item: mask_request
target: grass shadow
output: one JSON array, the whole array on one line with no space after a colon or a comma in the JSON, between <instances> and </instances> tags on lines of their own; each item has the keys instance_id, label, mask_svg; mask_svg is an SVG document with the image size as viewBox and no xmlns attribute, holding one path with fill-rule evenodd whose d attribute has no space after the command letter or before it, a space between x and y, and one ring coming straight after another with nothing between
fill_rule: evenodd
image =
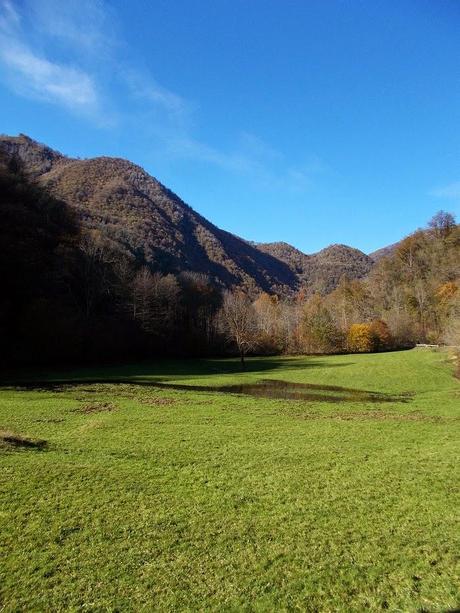
<instances>
[{"instance_id":1,"label":"grass shadow","mask_svg":"<svg viewBox=\"0 0 460 613\"><path fill-rule=\"evenodd\" d=\"M52 371L36 371L24 370L17 372L11 372L0 379L0 387L9 387L17 385L25 386L56 383L66 384L71 382L102 383L118 382L129 383L148 378L152 382L170 377L175 379L201 377L232 374L239 375L245 375L253 373L267 373L285 370L306 370L312 368L336 368L350 366L355 363L350 361L330 364L327 360L307 357L301 360L297 357L293 358L262 357L247 358L246 367L243 371L238 359L228 358L173 360L164 360L156 362L145 362L113 366L97 366L78 369L63 369Z\"/></svg>"}]
</instances>

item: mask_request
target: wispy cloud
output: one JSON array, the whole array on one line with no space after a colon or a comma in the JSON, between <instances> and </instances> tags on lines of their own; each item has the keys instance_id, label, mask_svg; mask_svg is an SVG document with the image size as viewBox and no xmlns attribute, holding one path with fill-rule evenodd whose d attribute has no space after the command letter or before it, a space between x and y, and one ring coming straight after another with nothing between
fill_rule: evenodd
<instances>
[{"instance_id":1,"label":"wispy cloud","mask_svg":"<svg viewBox=\"0 0 460 613\"><path fill-rule=\"evenodd\" d=\"M189 112L189 103L179 95L169 90L158 83L151 76L144 74L137 69L126 68L122 71L121 75L129 89L132 96L140 100L150 102L161 107L165 110L178 116L183 116Z\"/></svg>"},{"instance_id":2,"label":"wispy cloud","mask_svg":"<svg viewBox=\"0 0 460 613\"><path fill-rule=\"evenodd\" d=\"M256 134L244 130L236 133L227 147L217 146L200 137L199 108L196 103L185 98L158 81L146 68L139 68L141 62L123 40L121 23L108 3L102 0L23 0L16 4L11 0L0 0L0 78L19 95L60 106L76 114L85 116L101 127L117 128L151 141L160 157L176 161L187 160L212 166L225 172L240 176L265 189L278 189L302 192L310 190L316 178L324 169L320 161L314 157L293 166L285 154L277 150Z\"/></svg>"},{"instance_id":3,"label":"wispy cloud","mask_svg":"<svg viewBox=\"0 0 460 613\"><path fill-rule=\"evenodd\" d=\"M137 68L130 67L126 59L120 60L120 55L129 55L118 32L118 23L112 9L102 0L24 0L19 11L11 0L0 0L0 74L4 83L20 95L60 105L79 114L84 114L97 121L99 125L110 125L125 118L129 120L137 112L141 121L149 111L156 111L158 123L171 125L175 122L183 124L189 110L189 105L182 97L159 84L151 75ZM120 99L126 98L119 106L110 93L110 86L115 87ZM167 123L158 113L167 115Z\"/></svg>"},{"instance_id":4,"label":"wispy cloud","mask_svg":"<svg viewBox=\"0 0 460 613\"><path fill-rule=\"evenodd\" d=\"M19 44L8 46L3 46L0 38L0 57L6 67L15 72L10 75L11 82L18 92L43 100L60 103L71 109L94 110L97 105L98 99L95 86L90 76L82 71L69 66L60 65L34 55L28 48Z\"/></svg>"},{"instance_id":5,"label":"wispy cloud","mask_svg":"<svg viewBox=\"0 0 460 613\"><path fill-rule=\"evenodd\" d=\"M286 172L285 181L291 191L296 192L303 192L308 191L314 186L315 182L319 176L330 173L330 171L326 164L317 156L311 154L304 163L288 168Z\"/></svg>"},{"instance_id":6,"label":"wispy cloud","mask_svg":"<svg viewBox=\"0 0 460 613\"><path fill-rule=\"evenodd\" d=\"M108 57L118 45L117 38L117 21L109 6L100 0L25 0L25 6L36 31L43 37L50 37L61 42L66 46L72 46L80 53Z\"/></svg>"},{"instance_id":7,"label":"wispy cloud","mask_svg":"<svg viewBox=\"0 0 460 613\"><path fill-rule=\"evenodd\" d=\"M249 179L260 188L268 190L287 190L291 192L303 193L311 190L318 176L330 171L317 156L309 156L306 161L297 165L290 165L289 161L284 153L277 150L257 136L247 132L242 132L236 138L232 148L225 150L217 148L186 135L181 137L170 139L167 143L167 149L170 155L176 158L187 158L199 162L210 164L220 169Z\"/></svg>"},{"instance_id":8,"label":"wispy cloud","mask_svg":"<svg viewBox=\"0 0 460 613\"><path fill-rule=\"evenodd\" d=\"M3 66L4 76L10 86L21 95L60 104L72 110L92 112L96 109L98 102L98 96L96 86L91 76L84 71L73 66L53 61L33 51L27 44L21 22L21 17L9 0L3 0L0 5L0 61Z\"/></svg>"},{"instance_id":9,"label":"wispy cloud","mask_svg":"<svg viewBox=\"0 0 460 613\"><path fill-rule=\"evenodd\" d=\"M250 147L248 148L243 141L247 140L248 135L245 133L240 137L232 150L225 151L211 146L205 143L188 136L173 139L169 144L169 151L175 155L178 156L212 164L224 170L235 172L243 175L252 174L260 174L264 172L266 158L266 154L261 150L255 150Z\"/></svg>"},{"instance_id":10,"label":"wispy cloud","mask_svg":"<svg viewBox=\"0 0 460 613\"><path fill-rule=\"evenodd\" d=\"M0 7L1 11L0 16L0 28L6 31L11 30L19 25L20 20L17 12L9 0L2 0Z\"/></svg>"},{"instance_id":11,"label":"wispy cloud","mask_svg":"<svg viewBox=\"0 0 460 613\"><path fill-rule=\"evenodd\" d=\"M460 200L460 181L457 181L444 186L439 187L431 191L430 194L435 197L440 198L455 200Z\"/></svg>"}]
</instances>

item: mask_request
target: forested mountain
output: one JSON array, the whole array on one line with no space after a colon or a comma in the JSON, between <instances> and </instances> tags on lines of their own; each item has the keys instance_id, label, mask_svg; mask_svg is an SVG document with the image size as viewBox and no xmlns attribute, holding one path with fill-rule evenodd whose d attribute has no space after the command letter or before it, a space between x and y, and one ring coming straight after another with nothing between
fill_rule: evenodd
<instances>
[{"instance_id":1,"label":"forested mountain","mask_svg":"<svg viewBox=\"0 0 460 613\"><path fill-rule=\"evenodd\" d=\"M274 256L285 263L295 272L299 279L299 287L303 289L305 293L310 294L317 292L326 294L335 289L343 276L353 279L358 279L368 275L374 263L372 259L361 251L345 245L334 244L312 255L307 255L288 244L283 242L275 243L262 243L257 245L259 249Z\"/></svg>"},{"instance_id":2,"label":"forested mountain","mask_svg":"<svg viewBox=\"0 0 460 613\"><path fill-rule=\"evenodd\" d=\"M408 236L375 259L345 245L334 245L309 256L284 243L254 245L213 226L140 168L124 160L103 157L90 160L70 159L23 136L0 139L0 275L3 283L0 298L0 364L101 360L148 356L222 354L237 347L243 360L245 352L274 353L317 353L382 350L425 342L460 344L460 228L452 214L441 211L432 218L427 227Z\"/></svg>"},{"instance_id":3,"label":"forested mountain","mask_svg":"<svg viewBox=\"0 0 460 613\"><path fill-rule=\"evenodd\" d=\"M377 262L381 259L385 257L391 256L396 250L399 245L399 242L384 247L377 250L369 254L369 257L374 261L372 262Z\"/></svg>"},{"instance_id":4,"label":"forested mountain","mask_svg":"<svg viewBox=\"0 0 460 613\"><path fill-rule=\"evenodd\" d=\"M214 329L210 323L220 305L220 293L204 276L194 273L182 273L178 275L154 273L119 248L119 244L100 232L82 224L75 208L51 195L48 190L25 174L15 159L0 153L0 275L2 279L2 291L0 295L0 366L29 363L100 360L157 355L196 355L208 351L213 345Z\"/></svg>"},{"instance_id":5,"label":"forested mountain","mask_svg":"<svg viewBox=\"0 0 460 613\"><path fill-rule=\"evenodd\" d=\"M360 251L341 245L333 245L316 254L307 255L284 243L252 244L218 228L197 213L172 192L138 166L124 159L104 157L83 160L69 158L21 134L17 137L0 136L0 146L9 157L15 156L21 160L25 172L39 181L50 194L67 203L75 210L84 227L101 232L104 237L114 242L141 265L145 264L153 271L176 274L182 271L190 271L207 275L213 283L221 287L244 286L251 290L262 290L272 293L289 294L303 287L310 293L315 291L328 292L335 288L344 274L351 278L361 278L370 271L372 260Z\"/></svg>"}]
</instances>

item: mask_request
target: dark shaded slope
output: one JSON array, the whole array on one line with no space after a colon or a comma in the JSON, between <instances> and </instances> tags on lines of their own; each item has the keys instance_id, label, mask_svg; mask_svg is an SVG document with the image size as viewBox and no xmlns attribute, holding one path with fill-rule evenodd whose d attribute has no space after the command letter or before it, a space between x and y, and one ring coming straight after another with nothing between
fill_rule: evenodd
<instances>
[{"instance_id":1,"label":"dark shaded slope","mask_svg":"<svg viewBox=\"0 0 460 613\"><path fill-rule=\"evenodd\" d=\"M293 291L297 286L297 277L287 265L269 254L263 253L247 242L216 227L194 211L177 196L138 166L124 159L104 157L82 160L67 158L24 136L1 138L2 148L10 155L18 155L23 162L26 170L33 174L55 196L75 207L82 222L87 227L101 231L119 244L137 260L163 272L176 272L186 270L207 274L214 281L223 286L242 285L267 291Z\"/></svg>"}]
</instances>

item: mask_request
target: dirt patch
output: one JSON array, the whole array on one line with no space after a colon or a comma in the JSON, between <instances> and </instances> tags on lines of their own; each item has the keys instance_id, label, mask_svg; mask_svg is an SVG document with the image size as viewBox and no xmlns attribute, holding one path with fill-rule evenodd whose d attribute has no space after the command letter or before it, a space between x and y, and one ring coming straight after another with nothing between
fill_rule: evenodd
<instances>
[{"instance_id":1,"label":"dirt patch","mask_svg":"<svg viewBox=\"0 0 460 613\"><path fill-rule=\"evenodd\" d=\"M94 401L96 402L87 403L80 407L77 411L87 414L103 412L110 412L116 410L116 406L110 402L100 402Z\"/></svg>"},{"instance_id":2,"label":"dirt patch","mask_svg":"<svg viewBox=\"0 0 460 613\"><path fill-rule=\"evenodd\" d=\"M47 441L42 439L35 439L28 437L6 430L0 430L0 445L10 448L26 448L31 449L44 450L48 445Z\"/></svg>"},{"instance_id":3,"label":"dirt patch","mask_svg":"<svg viewBox=\"0 0 460 613\"><path fill-rule=\"evenodd\" d=\"M100 384L96 383L89 385L87 384L84 386L77 384L68 387L66 391L69 391L73 393L77 393L81 395L79 399L84 400L88 399L85 396L97 394L102 394L107 395L112 394L116 394L117 397L129 399L135 399L138 393L138 388L137 386L114 382L112 383Z\"/></svg>"},{"instance_id":4,"label":"dirt patch","mask_svg":"<svg viewBox=\"0 0 460 613\"><path fill-rule=\"evenodd\" d=\"M174 404L176 404L176 400L172 398L151 397L149 398L141 398L139 403L149 406L168 406Z\"/></svg>"},{"instance_id":5,"label":"dirt patch","mask_svg":"<svg viewBox=\"0 0 460 613\"><path fill-rule=\"evenodd\" d=\"M453 356L452 359L455 369L455 375L459 380L460 378L460 351L456 351Z\"/></svg>"}]
</instances>

